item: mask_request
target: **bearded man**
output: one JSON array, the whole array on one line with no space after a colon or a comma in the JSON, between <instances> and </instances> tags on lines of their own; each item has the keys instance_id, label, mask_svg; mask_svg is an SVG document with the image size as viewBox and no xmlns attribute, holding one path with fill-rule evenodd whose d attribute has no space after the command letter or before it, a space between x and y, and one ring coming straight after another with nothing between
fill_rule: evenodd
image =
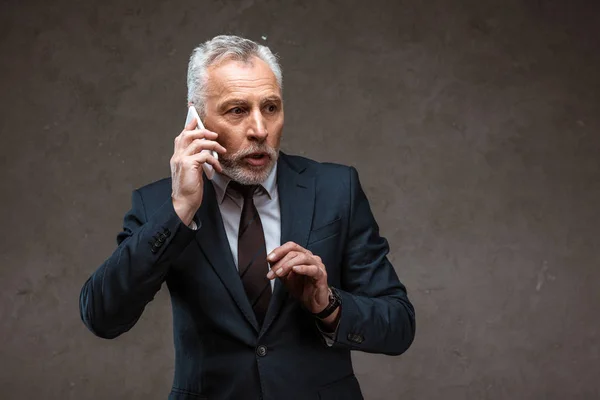
<instances>
[{"instance_id":1,"label":"bearded man","mask_svg":"<svg viewBox=\"0 0 600 400\"><path fill-rule=\"evenodd\" d=\"M415 336L415 314L404 287L386 256L390 248L380 232L354 168L283 154L279 149L284 122L281 67L269 48L237 36L218 36L194 49L188 67L188 106L195 107L206 129L198 129L194 120L175 138L170 177L135 190L114 253L96 270L82 288L80 299L80 316L88 328L99 337L112 339L131 329L165 281L170 292L173 314L175 357L175 375L169 399L299 399L362 399L361 389L352 369L351 350L397 355L407 350ZM205 162L216 171L211 180L202 170Z\"/></svg>"}]
</instances>

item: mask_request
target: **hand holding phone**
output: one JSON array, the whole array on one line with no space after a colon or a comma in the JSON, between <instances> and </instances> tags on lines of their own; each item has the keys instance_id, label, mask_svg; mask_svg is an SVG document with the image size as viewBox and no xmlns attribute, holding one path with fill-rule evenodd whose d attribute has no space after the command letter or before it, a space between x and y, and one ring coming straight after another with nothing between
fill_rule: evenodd
<instances>
[{"instance_id":1,"label":"hand holding phone","mask_svg":"<svg viewBox=\"0 0 600 400\"><path fill-rule=\"evenodd\" d=\"M188 125L191 121L195 119L197 125L197 129L205 129L203 124L196 110L195 106L192 105L188 107L188 112L184 127ZM212 180L215 172L213 166L207 163L203 163L202 167L209 180ZM213 150L209 152L214 158L218 160L218 156L217 152ZM208 150L203 150L200 152L206 151L210 151Z\"/></svg>"},{"instance_id":2,"label":"hand holding phone","mask_svg":"<svg viewBox=\"0 0 600 400\"><path fill-rule=\"evenodd\" d=\"M210 180L214 177L215 170L222 172L217 153L225 154L227 150L216 141L218 134L205 129L194 107L189 107L187 120L183 130L175 139L173 155L170 160L172 187L171 195L174 209L182 222L189 226L196 212L202 204L204 183L203 174ZM198 168L198 164L202 165L202 169Z\"/></svg>"}]
</instances>

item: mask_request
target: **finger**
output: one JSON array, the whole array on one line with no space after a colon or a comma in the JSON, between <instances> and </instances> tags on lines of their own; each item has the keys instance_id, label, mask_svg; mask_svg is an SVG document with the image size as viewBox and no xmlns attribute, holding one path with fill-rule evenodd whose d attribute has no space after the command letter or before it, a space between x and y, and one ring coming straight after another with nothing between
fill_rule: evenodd
<instances>
[{"instance_id":1,"label":"finger","mask_svg":"<svg viewBox=\"0 0 600 400\"><path fill-rule=\"evenodd\" d=\"M197 138L199 139L203 138L211 140L215 140L219 135L215 133L204 129L202 130L194 130L190 131L184 130L174 139L174 153L177 154L182 152L193 140Z\"/></svg>"},{"instance_id":2,"label":"finger","mask_svg":"<svg viewBox=\"0 0 600 400\"><path fill-rule=\"evenodd\" d=\"M219 173L223 173L222 167L218 160L211 155L209 151L202 151L196 154L186 157L188 159L192 162L199 164L207 163L213 166Z\"/></svg>"},{"instance_id":3,"label":"finger","mask_svg":"<svg viewBox=\"0 0 600 400\"><path fill-rule=\"evenodd\" d=\"M195 129L190 131L182 131L182 135L185 141L189 143L196 139L201 139L203 138L213 140L217 138L218 134L212 131L205 129Z\"/></svg>"},{"instance_id":4,"label":"finger","mask_svg":"<svg viewBox=\"0 0 600 400\"><path fill-rule=\"evenodd\" d=\"M181 132L179 136L175 140L175 148L181 150L186 148L193 140L202 138L210 140L217 140L218 134L214 132L204 129L197 129L195 130L187 131L185 130Z\"/></svg>"},{"instance_id":5,"label":"finger","mask_svg":"<svg viewBox=\"0 0 600 400\"><path fill-rule=\"evenodd\" d=\"M296 258L304 254L299 252L294 251L290 251L281 259L277 263L271 264L271 269L267 275L268 279L272 279L276 277L282 277L286 275L288 271L282 270L282 267L287 264L292 262ZM295 265L294 263L289 265Z\"/></svg>"},{"instance_id":6,"label":"finger","mask_svg":"<svg viewBox=\"0 0 600 400\"><path fill-rule=\"evenodd\" d=\"M267 260L271 263L277 262L287 255L291 251L295 251L307 253L308 251L299 245L295 243L290 241L280 246L275 249L268 255Z\"/></svg>"},{"instance_id":7,"label":"finger","mask_svg":"<svg viewBox=\"0 0 600 400\"><path fill-rule=\"evenodd\" d=\"M302 264L298 265L293 265L292 271L297 274L307 276L311 278L316 281L320 279L323 275L323 270L316 265L308 264Z\"/></svg>"},{"instance_id":8,"label":"finger","mask_svg":"<svg viewBox=\"0 0 600 400\"><path fill-rule=\"evenodd\" d=\"M279 263L279 266L275 268L275 274L279 277L285 276L291 271L293 267L297 265L308 264L315 264L315 260L307 254L303 253L294 252L297 256Z\"/></svg>"},{"instance_id":9,"label":"finger","mask_svg":"<svg viewBox=\"0 0 600 400\"><path fill-rule=\"evenodd\" d=\"M295 256L288 258L287 256L279 262L271 269L272 273L271 275L276 277L282 278L288 275L292 271L292 267L296 265L307 264L314 264L314 259L310 256L304 253L294 252L287 253L290 254L295 254Z\"/></svg>"},{"instance_id":10,"label":"finger","mask_svg":"<svg viewBox=\"0 0 600 400\"><path fill-rule=\"evenodd\" d=\"M215 141L203 139L196 139L192 141L182 153L182 156L186 156L195 154L203 150L213 150L220 154L224 154L227 150L221 145Z\"/></svg>"},{"instance_id":11,"label":"finger","mask_svg":"<svg viewBox=\"0 0 600 400\"><path fill-rule=\"evenodd\" d=\"M269 279L273 279L278 276L275 272L282 268L281 267L283 264L299 256L301 253L293 251L290 251L281 259L276 263L270 263L270 270L266 277ZM284 275L280 273L282 277Z\"/></svg>"}]
</instances>

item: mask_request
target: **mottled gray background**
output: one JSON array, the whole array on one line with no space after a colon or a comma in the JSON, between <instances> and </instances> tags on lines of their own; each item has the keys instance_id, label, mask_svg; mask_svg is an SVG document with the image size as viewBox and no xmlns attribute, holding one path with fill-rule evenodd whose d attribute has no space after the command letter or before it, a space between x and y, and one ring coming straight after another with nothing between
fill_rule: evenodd
<instances>
[{"instance_id":1,"label":"mottled gray background","mask_svg":"<svg viewBox=\"0 0 600 400\"><path fill-rule=\"evenodd\" d=\"M111 342L94 337L79 320L78 297L82 284L112 251L133 189L168 175L173 142L185 118L185 76L188 56L195 45L219 33L239 33L266 44L282 57L285 80L286 122L283 148L289 152L357 166L382 231L392 245L391 258L417 309L417 340L401 358L354 353L355 370L368 399L600 399L600 243L600 8L597 1L516 0L348 1L68 1L4 1L0 3L1 242L0 289L0 397L6 399L166 399L174 370L169 296L164 288L132 331Z\"/></svg>"}]
</instances>

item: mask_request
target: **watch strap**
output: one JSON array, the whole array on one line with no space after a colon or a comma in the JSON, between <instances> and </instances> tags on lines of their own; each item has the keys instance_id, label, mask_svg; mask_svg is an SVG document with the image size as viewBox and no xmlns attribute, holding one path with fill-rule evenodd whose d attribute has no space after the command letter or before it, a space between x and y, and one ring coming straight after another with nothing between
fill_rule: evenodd
<instances>
[{"instance_id":1,"label":"watch strap","mask_svg":"<svg viewBox=\"0 0 600 400\"><path fill-rule=\"evenodd\" d=\"M320 319L326 318L332 314L341 304L341 298L339 294L335 288L329 287L329 303L325 309L318 313L313 313L314 316Z\"/></svg>"}]
</instances>

